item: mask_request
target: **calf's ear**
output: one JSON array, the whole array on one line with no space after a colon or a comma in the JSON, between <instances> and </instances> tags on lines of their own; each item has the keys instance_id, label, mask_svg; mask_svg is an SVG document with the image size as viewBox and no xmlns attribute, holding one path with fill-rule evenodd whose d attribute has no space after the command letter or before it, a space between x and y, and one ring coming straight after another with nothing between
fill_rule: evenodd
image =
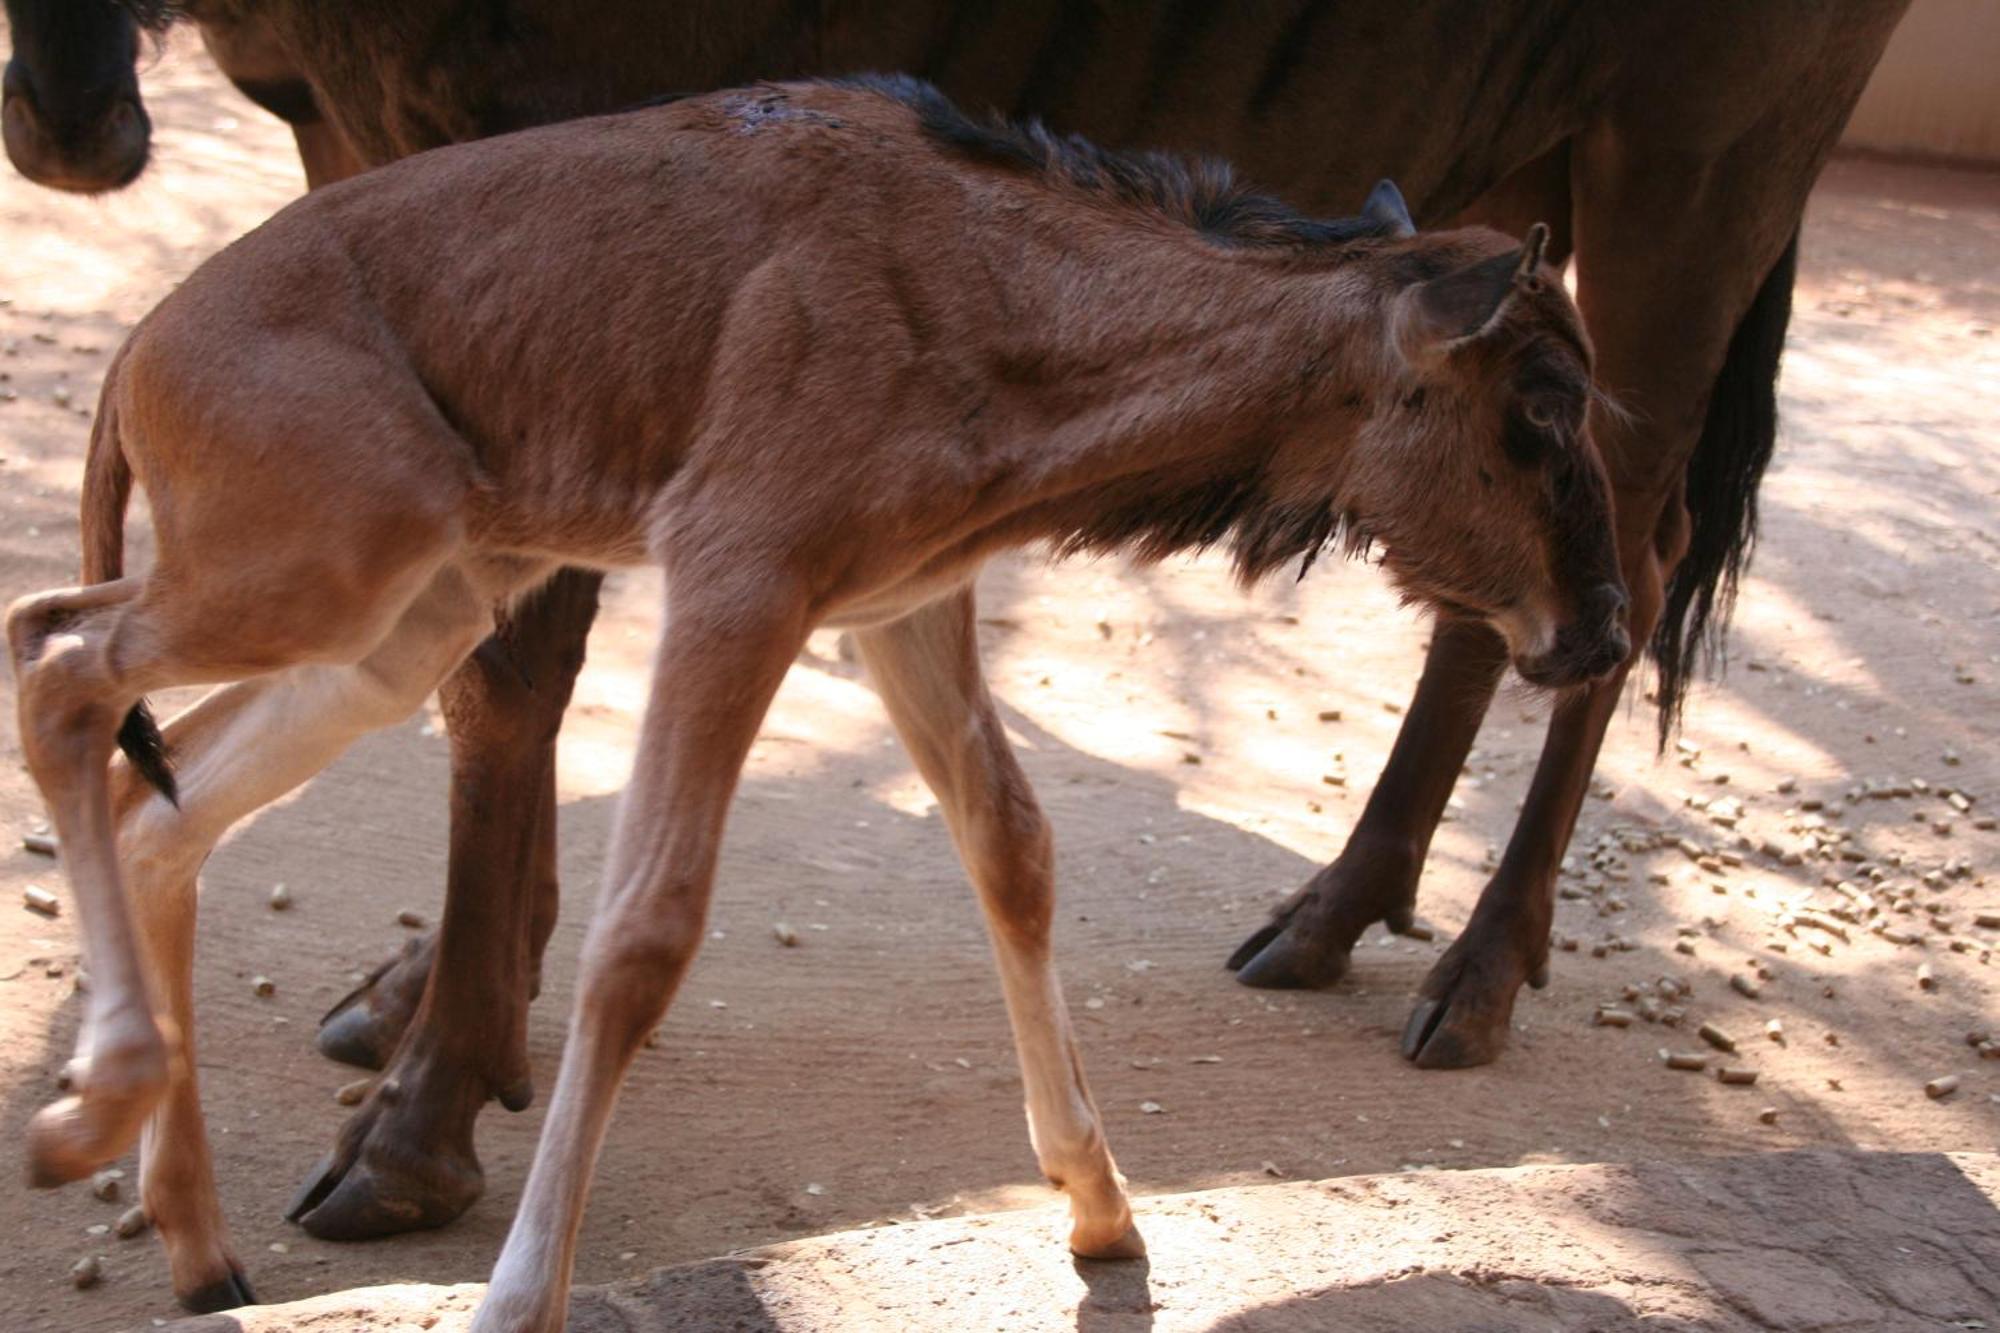
<instances>
[{"instance_id":1,"label":"calf's ear","mask_svg":"<svg viewBox=\"0 0 2000 1333\"><path fill-rule=\"evenodd\" d=\"M1459 347L1475 341L1496 326L1510 299L1519 291L1536 291L1541 283L1540 268L1550 234L1546 224L1535 223L1520 248L1413 285L1397 296L1394 323L1396 343L1406 359L1416 366L1429 366Z\"/></svg>"}]
</instances>

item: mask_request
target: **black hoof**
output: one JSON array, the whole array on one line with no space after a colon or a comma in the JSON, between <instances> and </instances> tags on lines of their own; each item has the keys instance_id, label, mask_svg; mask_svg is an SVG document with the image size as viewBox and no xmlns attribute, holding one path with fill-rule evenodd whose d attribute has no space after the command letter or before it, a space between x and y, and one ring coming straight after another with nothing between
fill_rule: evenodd
<instances>
[{"instance_id":1,"label":"black hoof","mask_svg":"<svg viewBox=\"0 0 2000 1333\"><path fill-rule=\"evenodd\" d=\"M1236 969L1236 979L1246 986L1268 989L1314 989L1329 986L1339 981L1348 970L1351 954L1348 948L1329 949L1302 943L1290 929L1278 932L1250 958Z\"/></svg>"},{"instance_id":2,"label":"black hoof","mask_svg":"<svg viewBox=\"0 0 2000 1333\"><path fill-rule=\"evenodd\" d=\"M1511 961L1503 946L1484 947L1469 933L1442 957L1426 979L1404 1029L1400 1048L1404 1057L1422 1069L1474 1068L1496 1060L1506 1045L1515 999L1527 969Z\"/></svg>"},{"instance_id":3,"label":"black hoof","mask_svg":"<svg viewBox=\"0 0 2000 1333\"><path fill-rule=\"evenodd\" d=\"M233 1270L228 1276L180 1298L180 1304L191 1313L200 1314L216 1313L259 1303L246 1278L239 1270Z\"/></svg>"},{"instance_id":4,"label":"black hoof","mask_svg":"<svg viewBox=\"0 0 2000 1333\"><path fill-rule=\"evenodd\" d=\"M400 1172L380 1167L364 1159L342 1166L334 1153L321 1159L293 1199L284 1216L318 1239L343 1242L374 1239L444 1226L463 1214L483 1194L483 1174L475 1167L448 1167L435 1159L424 1172Z\"/></svg>"}]
</instances>

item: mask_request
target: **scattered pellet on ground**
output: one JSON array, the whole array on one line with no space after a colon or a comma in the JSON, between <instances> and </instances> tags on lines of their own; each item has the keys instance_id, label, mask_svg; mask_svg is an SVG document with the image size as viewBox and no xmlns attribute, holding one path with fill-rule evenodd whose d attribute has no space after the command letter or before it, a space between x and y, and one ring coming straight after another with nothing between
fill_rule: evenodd
<instances>
[{"instance_id":1,"label":"scattered pellet on ground","mask_svg":"<svg viewBox=\"0 0 2000 1333\"><path fill-rule=\"evenodd\" d=\"M1697 1030L1698 1035L1708 1044L1718 1050L1728 1053L1736 1053L1737 1045L1733 1037L1712 1022L1703 1022Z\"/></svg>"},{"instance_id":2,"label":"scattered pellet on ground","mask_svg":"<svg viewBox=\"0 0 2000 1333\"><path fill-rule=\"evenodd\" d=\"M784 947L790 948L798 946L799 938L795 929L786 922L780 921L773 924L773 937Z\"/></svg>"},{"instance_id":3,"label":"scattered pellet on ground","mask_svg":"<svg viewBox=\"0 0 2000 1333\"><path fill-rule=\"evenodd\" d=\"M1749 999L1757 999L1761 997L1762 987L1757 981L1743 974L1738 973L1730 975L1729 982L1732 989Z\"/></svg>"},{"instance_id":4,"label":"scattered pellet on ground","mask_svg":"<svg viewBox=\"0 0 2000 1333\"><path fill-rule=\"evenodd\" d=\"M100 1201L113 1202L119 1197L122 1172L100 1171L92 1176L90 1188L91 1194Z\"/></svg>"},{"instance_id":5,"label":"scattered pellet on ground","mask_svg":"<svg viewBox=\"0 0 2000 1333\"><path fill-rule=\"evenodd\" d=\"M1759 1123L1766 1125L1775 1125L1779 1120L1779 1109L1770 1105L1759 1110L1757 1117Z\"/></svg>"},{"instance_id":6,"label":"scattered pellet on ground","mask_svg":"<svg viewBox=\"0 0 2000 1333\"><path fill-rule=\"evenodd\" d=\"M267 899L267 906L274 911L287 911L292 905L293 901L291 893L284 883L277 883L271 890Z\"/></svg>"},{"instance_id":7,"label":"scattered pellet on ground","mask_svg":"<svg viewBox=\"0 0 2000 1333\"><path fill-rule=\"evenodd\" d=\"M54 894L35 885L28 885L23 890L23 904L26 909L47 917L53 918L60 914L61 906L60 901Z\"/></svg>"},{"instance_id":8,"label":"scattered pellet on ground","mask_svg":"<svg viewBox=\"0 0 2000 1333\"><path fill-rule=\"evenodd\" d=\"M1933 1078L1924 1084L1924 1092L1931 1100L1938 1100L1948 1097L1958 1089L1960 1080L1958 1075L1952 1074Z\"/></svg>"},{"instance_id":9,"label":"scattered pellet on ground","mask_svg":"<svg viewBox=\"0 0 2000 1333\"><path fill-rule=\"evenodd\" d=\"M46 856L55 856L58 852L58 841L52 834L41 831L32 831L22 836L22 845L25 851Z\"/></svg>"},{"instance_id":10,"label":"scattered pellet on ground","mask_svg":"<svg viewBox=\"0 0 2000 1333\"><path fill-rule=\"evenodd\" d=\"M149 1219L143 1206L135 1205L121 1214L114 1225L113 1232L119 1239L130 1239L144 1232L149 1227Z\"/></svg>"},{"instance_id":11,"label":"scattered pellet on ground","mask_svg":"<svg viewBox=\"0 0 2000 1333\"><path fill-rule=\"evenodd\" d=\"M1635 1018L1631 1012L1613 1006L1600 1006L1594 1013L1593 1024L1597 1026L1606 1026L1618 1028L1628 1028Z\"/></svg>"},{"instance_id":12,"label":"scattered pellet on ground","mask_svg":"<svg viewBox=\"0 0 2000 1333\"><path fill-rule=\"evenodd\" d=\"M341 1085L334 1094L335 1103L344 1106L356 1106L365 1099L375 1080L371 1078L363 1078Z\"/></svg>"},{"instance_id":13,"label":"scattered pellet on ground","mask_svg":"<svg viewBox=\"0 0 2000 1333\"><path fill-rule=\"evenodd\" d=\"M1700 1071L1708 1066L1708 1056L1700 1052L1664 1052L1662 1061L1669 1069L1685 1071Z\"/></svg>"},{"instance_id":14,"label":"scattered pellet on ground","mask_svg":"<svg viewBox=\"0 0 2000 1333\"><path fill-rule=\"evenodd\" d=\"M397 913L396 920L399 925L411 929L422 929L426 924L426 918L420 913L411 909L404 909Z\"/></svg>"},{"instance_id":15,"label":"scattered pellet on ground","mask_svg":"<svg viewBox=\"0 0 2000 1333\"><path fill-rule=\"evenodd\" d=\"M1738 1066L1724 1066L1717 1071L1718 1081L1724 1084L1735 1086L1750 1086L1758 1082L1759 1070Z\"/></svg>"},{"instance_id":16,"label":"scattered pellet on ground","mask_svg":"<svg viewBox=\"0 0 2000 1333\"><path fill-rule=\"evenodd\" d=\"M251 984L253 992L257 997L268 998L274 995L276 990L275 983L268 977L261 974L253 977Z\"/></svg>"},{"instance_id":17,"label":"scattered pellet on ground","mask_svg":"<svg viewBox=\"0 0 2000 1333\"><path fill-rule=\"evenodd\" d=\"M70 1281L80 1291L96 1286L102 1277L102 1263L97 1255L86 1255L75 1263L70 1270Z\"/></svg>"}]
</instances>

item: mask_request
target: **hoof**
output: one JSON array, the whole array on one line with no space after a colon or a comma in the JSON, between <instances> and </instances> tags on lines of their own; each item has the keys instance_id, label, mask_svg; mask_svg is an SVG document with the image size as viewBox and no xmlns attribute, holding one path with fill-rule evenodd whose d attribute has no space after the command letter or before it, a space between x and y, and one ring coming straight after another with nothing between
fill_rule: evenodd
<instances>
[{"instance_id":1,"label":"hoof","mask_svg":"<svg viewBox=\"0 0 2000 1333\"><path fill-rule=\"evenodd\" d=\"M1475 1067L1493 1062L1505 1047L1515 999L1531 969L1516 965L1502 949L1483 950L1474 935L1467 933L1440 960L1424 984L1404 1029L1401 1046L1403 1056L1422 1069L1447 1069Z\"/></svg>"},{"instance_id":2,"label":"hoof","mask_svg":"<svg viewBox=\"0 0 2000 1333\"><path fill-rule=\"evenodd\" d=\"M463 1148L455 1144L460 1127L409 1103L385 1099L380 1087L343 1130L337 1148L319 1161L287 1207L285 1217L319 1239L338 1241L365 1240L444 1226L463 1214L484 1192L484 1174L470 1147L472 1120L463 1123Z\"/></svg>"},{"instance_id":3,"label":"hoof","mask_svg":"<svg viewBox=\"0 0 2000 1333\"><path fill-rule=\"evenodd\" d=\"M1318 989L1336 984L1349 970L1353 946L1370 924L1383 920L1394 933L1406 932L1413 923L1418 858L1398 845L1370 841L1351 844L1337 861L1321 871L1236 949L1225 964L1243 985L1271 989Z\"/></svg>"},{"instance_id":4,"label":"hoof","mask_svg":"<svg viewBox=\"0 0 2000 1333\"><path fill-rule=\"evenodd\" d=\"M1129 1223L1121 1234L1107 1242L1084 1242L1073 1234L1070 1245L1071 1252L1078 1258L1095 1261L1125 1261L1143 1259L1147 1254L1146 1245L1135 1223Z\"/></svg>"},{"instance_id":5,"label":"hoof","mask_svg":"<svg viewBox=\"0 0 2000 1333\"><path fill-rule=\"evenodd\" d=\"M357 987L338 1000L322 1018L315 1044L322 1054L336 1062L373 1070L383 1069L394 1053L421 1000L431 962L434 939L428 935L407 943L398 955L375 968Z\"/></svg>"},{"instance_id":6,"label":"hoof","mask_svg":"<svg viewBox=\"0 0 2000 1333\"><path fill-rule=\"evenodd\" d=\"M210 1314L260 1303L240 1270L233 1269L223 1278L178 1298L183 1308L194 1314Z\"/></svg>"}]
</instances>

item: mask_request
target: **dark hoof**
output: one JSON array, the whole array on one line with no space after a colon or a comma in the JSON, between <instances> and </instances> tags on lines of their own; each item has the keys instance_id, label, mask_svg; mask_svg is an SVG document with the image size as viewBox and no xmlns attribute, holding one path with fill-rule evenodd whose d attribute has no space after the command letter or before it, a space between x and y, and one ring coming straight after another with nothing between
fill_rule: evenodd
<instances>
[{"instance_id":1,"label":"dark hoof","mask_svg":"<svg viewBox=\"0 0 2000 1333\"><path fill-rule=\"evenodd\" d=\"M1350 962L1351 947L1329 948L1302 942L1292 930L1268 927L1244 946L1266 939L1248 960L1236 966L1236 979L1246 986L1269 989L1313 989L1333 985L1345 975Z\"/></svg>"},{"instance_id":2,"label":"dark hoof","mask_svg":"<svg viewBox=\"0 0 2000 1333\"><path fill-rule=\"evenodd\" d=\"M1425 981L1400 1041L1403 1056L1422 1069L1474 1068L1496 1060L1506 1044L1515 998L1527 972L1501 949L1483 950L1470 933L1442 957Z\"/></svg>"},{"instance_id":3,"label":"dark hoof","mask_svg":"<svg viewBox=\"0 0 2000 1333\"><path fill-rule=\"evenodd\" d=\"M371 1070L384 1069L393 1054L420 1002L431 962L432 938L425 936L407 943L398 955L377 967L355 988L334 1004L322 1019L315 1043L322 1054L335 1061Z\"/></svg>"},{"instance_id":4,"label":"dark hoof","mask_svg":"<svg viewBox=\"0 0 2000 1333\"><path fill-rule=\"evenodd\" d=\"M318 1162L285 1211L285 1217L319 1239L338 1241L366 1240L444 1226L463 1214L484 1192L483 1172L470 1152L444 1150L427 1144L389 1146L393 1131L388 1120L373 1116L351 1123L339 1147ZM367 1117L372 1107L356 1114Z\"/></svg>"},{"instance_id":5,"label":"dark hoof","mask_svg":"<svg viewBox=\"0 0 2000 1333\"><path fill-rule=\"evenodd\" d=\"M179 1298L180 1304L191 1313L200 1314L215 1313L260 1303L240 1270L232 1270L228 1276Z\"/></svg>"}]
</instances>

